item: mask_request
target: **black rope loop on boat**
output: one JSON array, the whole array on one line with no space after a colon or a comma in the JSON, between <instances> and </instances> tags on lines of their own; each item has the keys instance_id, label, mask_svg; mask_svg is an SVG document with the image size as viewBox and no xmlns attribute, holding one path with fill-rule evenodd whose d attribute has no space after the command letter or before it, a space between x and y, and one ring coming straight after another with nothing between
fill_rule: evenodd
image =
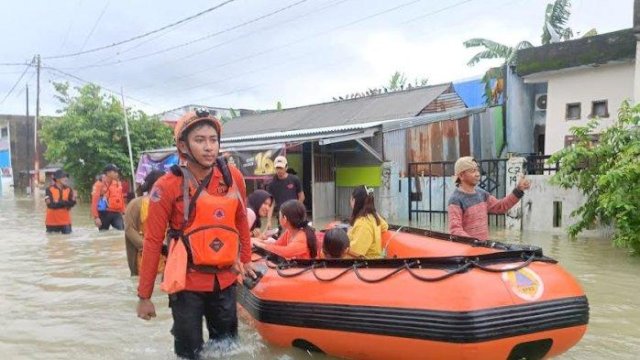
<instances>
[{"instance_id":1,"label":"black rope loop on boat","mask_svg":"<svg viewBox=\"0 0 640 360\"><path fill-rule=\"evenodd\" d=\"M328 282L336 280L341 277L345 275L347 273L353 270L356 265L355 263L353 267L349 267L344 270L333 277L327 278L323 278L318 275L316 271L316 269L321 268L318 266L312 267L312 273L317 280L324 282ZM326 262L322 262L322 267L326 269ZM356 266L360 266L359 264Z\"/></svg>"},{"instance_id":2,"label":"black rope loop on boat","mask_svg":"<svg viewBox=\"0 0 640 360\"><path fill-rule=\"evenodd\" d=\"M285 273L281 271L288 268L292 267L290 266L295 266L296 262L288 263L288 262L283 264L279 264L276 269L277 272L281 277L288 278L296 277L302 274L311 270L315 267L315 263L310 266L303 268L299 271L292 273Z\"/></svg>"},{"instance_id":3,"label":"black rope loop on boat","mask_svg":"<svg viewBox=\"0 0 640 360\"><path fill-rule=\"evenodd\" d=\"M381 277L374 279L368 279L360 274L358 270L359 267L357 262L355 263L354 263L352 268L357 278L362 281L368 283L377 283L383 281L400 272L404 270L406 265L405 261L405 266L401 266L395 269L389 273ZM415 261L409 264L409 266L413 266L417 264L418 262L419 261ZM366 261L364 264L366 265Z\"/></svg>"},{"instance_id":4,"label":"black rope loop on boat","mask_svg":"<svg viewBox=\"0 0 640 360\"><path fill-rule=\"evenodd\" d=\"M412 277L418 280L428 282L433 282L443 280L448 278L459 273L465 272L472 266L472 262L466 262L461 266L440 276L432 277L427 277L419 275L414 272L409 264L405 263L404 267L409 273ZM418 265L420 264L418 260Z\"/></svg>"},{"instance_id":5,"label":"black rope loop on boat","mask_svg":"<svg viewBox=\"0 0 640 360\"><path fill-rule=\"evenodd\" d=\"M531 255L527 258L525 262L517 266L511 267L513 268L499 269L493 268L482 265L479 263L479 259L471 260L469 263L481 270L489 272L500 273L504 272L517 271L531 264L536 257L535 253L531 253ZM523 252L522 256L523 260L525 255Z\"/></svg>"}]
</instances>

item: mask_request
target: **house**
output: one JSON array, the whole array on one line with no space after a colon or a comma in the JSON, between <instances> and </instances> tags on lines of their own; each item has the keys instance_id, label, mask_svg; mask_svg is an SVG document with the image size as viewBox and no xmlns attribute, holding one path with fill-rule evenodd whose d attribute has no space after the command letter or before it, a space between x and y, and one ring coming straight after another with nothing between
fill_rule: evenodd
<instances>
[{"instance_id":1,"label":"house","mask_svg":"<svg viewBox=\"0 0 640 360\"><path fill-rule=\"evenodd\" d=\"M0 166L2 173L1 178L5 179L12 176L12 181L4 181L3 184L13 184L17 192L30 192L33 176L35 155L34 134L34 116L12 115L0 115ZM45 170L47 163L43 155L46 147L39 143L37 157L40 165L39 178L39 183L44 183L47 175Z\"/></svg>"},{"instance_id":2,"label":"house","mask_svg":"<svg viewBox=\"0 0 640 360\"><path fill-rule=\"evenodd\" d=\"M395 222L409 220L410 206L417 207L421 213L428 207L441 214L447 208L443 199L455 188L450 184L454 161L459 157L472 154L481 159L495 159L503 152L505 144L503 106L468 108L450 82L349 99L252 114L232 119L224 125L220 151L244 173L249 193L269 182L274 174L273 160L277 155L286 154L291 169L301 178L306 196L305 203L315 223L335 218L346 218L350 215L349 200L353 187L363 184L374 188L377 208L383 216ZM145 152L139 164L136 179L142 179L148 170L157 167L167 168L176 161L175 148ZM412 199L413 193L425 194ZM432 163L438 166L428 167L424 163Z\"/></svg>"},{"instance_id":3,"label":"house","mask_svg":"<svg viewBox=\"0 0 640 360\"><path fill-rule=\"evenodd\" d=\"M390 219L405 219L407 215L409 163L453 161L460 156L472 154L494 159L502 150L504 142L502 107L468 109L450 82L399 91L249 115L234 119L225 124L221 147L245 173L249 189L261 186L272 177L273 171L265 154L272 158L285 152L290 164L302 180L306 197L305 201L315 220L349 216L349 198L354 187L363 184L374 187L379 211ZM451 172L453 168L433 170L439 174Z\"/></svg>"},{"instance_id":4,"label":"house","mask_svg":"<svg viewBox=\"0 0 640 360\"><path fill-rule=\"evenodd\" d=\"M595 116L601 120L599 130L615 122L619 107L623 100L634 100L634 87L638 86L636 79L639 75L636 69L636 39L633 28L614 32L526 49L518 50L518 62L516 68L510 70L506 80L507 86L507 118L509 123L519 126L512 131L514 151L522 153L551 154L571 144L573 139L570 132L571 127L584 125ZM597 128L593 141L597 141Z\"/></svg>"}]
</instances>

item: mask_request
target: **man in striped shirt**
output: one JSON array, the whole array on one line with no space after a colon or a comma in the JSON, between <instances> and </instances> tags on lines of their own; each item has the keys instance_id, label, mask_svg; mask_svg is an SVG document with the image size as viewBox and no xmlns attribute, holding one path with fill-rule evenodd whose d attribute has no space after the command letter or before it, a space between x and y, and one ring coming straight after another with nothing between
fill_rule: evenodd
<instances>
[{"instance_id":1,"label":"man in striped shirt","mask_svg":"<svg viewBox=\"0 0 640 360\"><path fill-rule=\"evenodd\" d=\"M480 240L487 240L489 236L488 214L504 214L517 203L524 194L524 190L530 189L530 182L523 177L519 181L512 192L504 198L499 200L488 192L483 189L476 187L480 180L481 176L477 162L471 157L467 156L457 160L455 164L455 173L454 177L457 188L451 196L448 203L449 231L452 235L476 238Z\"/></svg>"}]
</instances>

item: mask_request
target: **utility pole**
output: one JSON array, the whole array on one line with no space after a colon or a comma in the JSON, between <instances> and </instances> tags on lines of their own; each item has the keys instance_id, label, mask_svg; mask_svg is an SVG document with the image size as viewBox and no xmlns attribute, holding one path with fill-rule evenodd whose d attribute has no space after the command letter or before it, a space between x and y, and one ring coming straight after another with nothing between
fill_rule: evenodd
<instances>
[{"instance_id":1,"label":"utility pole","mask_svg":"<svg viewBox=\"0 0 640 360\"><path fill-rule=\"evenodd\" d=\"M29 121L29 87L27 83L26 86L26 117L27 139L27 160L29 157L31 149L28 143ZM33 181L33 177L31 180L31 187L30 185L31 192L33 195L35 189ZM27 162L26 170L27 168L27 174L28 172L28 168L30 167Z\"/></svg>"},{"instance_id":2,"label":"utility pole","mask_svg":"<svg viewBox=\"0 0 640 360\"><path fill-rule=\"evenodd\" d=\"M127 141L129 156L131 176L132 176L132 186L135 194L137 191L137 185L135 180L134 163L133 165L132 150L130 136L128 122L128 118L124 98L124 94L123 87L121 87L121 93L123 112L125 124L125 130Z\"/></svg>"},{"instance_id":3,"label":"utility pole","mask_svg":"<svg viewBox=\"0 0 640 360\"><path fill-rule=\"evenodd\" d=\"M38 128L40 108L40 81L41 59L39 53L36 57L36 75L37 79L36 92L36 106L34 122L34 190L37 190L39 179L39 164L38 141ZM37 195L34 191L34 197Z\"/></svg>"}]
</instances>

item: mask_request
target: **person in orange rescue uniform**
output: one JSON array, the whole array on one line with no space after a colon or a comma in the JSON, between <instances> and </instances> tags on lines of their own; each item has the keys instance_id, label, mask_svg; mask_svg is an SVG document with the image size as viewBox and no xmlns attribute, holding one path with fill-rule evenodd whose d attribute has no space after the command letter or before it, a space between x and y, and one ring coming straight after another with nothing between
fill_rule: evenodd
<instances>
[{"instance_id":1,"label":"person in orange rescue uniform","mask_svg":"<svg viewBox=\"0 0 640 360\"><path fill-rule=\"evenodd\" d=\"M124 223L122 215L125 210L125 202L121 183L119 179L119 169L115 164L110 164L105 167L103 171L105 175L101 183L94 184L92 195L91 212L95 225L100 230L108 230L111 226L118 230L124 230Z\"/></svg>"},{"instance_id":2,"label":"person in orange rescue uniform","mask_svg":"<svg viewBox=\"0 0 640 360\"><path fill-rule=\"evenodd\" d=\"M171 167L171 171L157 181L150 194L149 210L144 239L142 262L139 281L137 315L146 320L156 316L155 308L151 299L166 228L170 229L170 250L175 241L182 241L186 246L188 256L185 288L169 295L169 303L173 318L174 351L179 358L197 359L203 344L202 320L204 316L209 336L211 340L232 339L237 338L238 324L236 306L236 284L238 273L256 278L251 261L251 244L245 204L246 190L243 176L239 170L218 157L221 123L204 108L183 115L175 126L175 140L180 157L180 166Z\"/></svg>"},{"instance_id":3,"label":"person in orange rescue uniform","mask_svg":"<svg viewBox=\"0 0 640 360\"><path fill-rule=\"evenodd\" d=\"M53 183L50 187L46 189L45 202L47 206L45 222L47 233L60 232L64 234L68 234L72 232L70 209L76 204L76 198L75 191L67 185L68 175L61 168L53 173Z\"/></svg>"}]
</instances>

